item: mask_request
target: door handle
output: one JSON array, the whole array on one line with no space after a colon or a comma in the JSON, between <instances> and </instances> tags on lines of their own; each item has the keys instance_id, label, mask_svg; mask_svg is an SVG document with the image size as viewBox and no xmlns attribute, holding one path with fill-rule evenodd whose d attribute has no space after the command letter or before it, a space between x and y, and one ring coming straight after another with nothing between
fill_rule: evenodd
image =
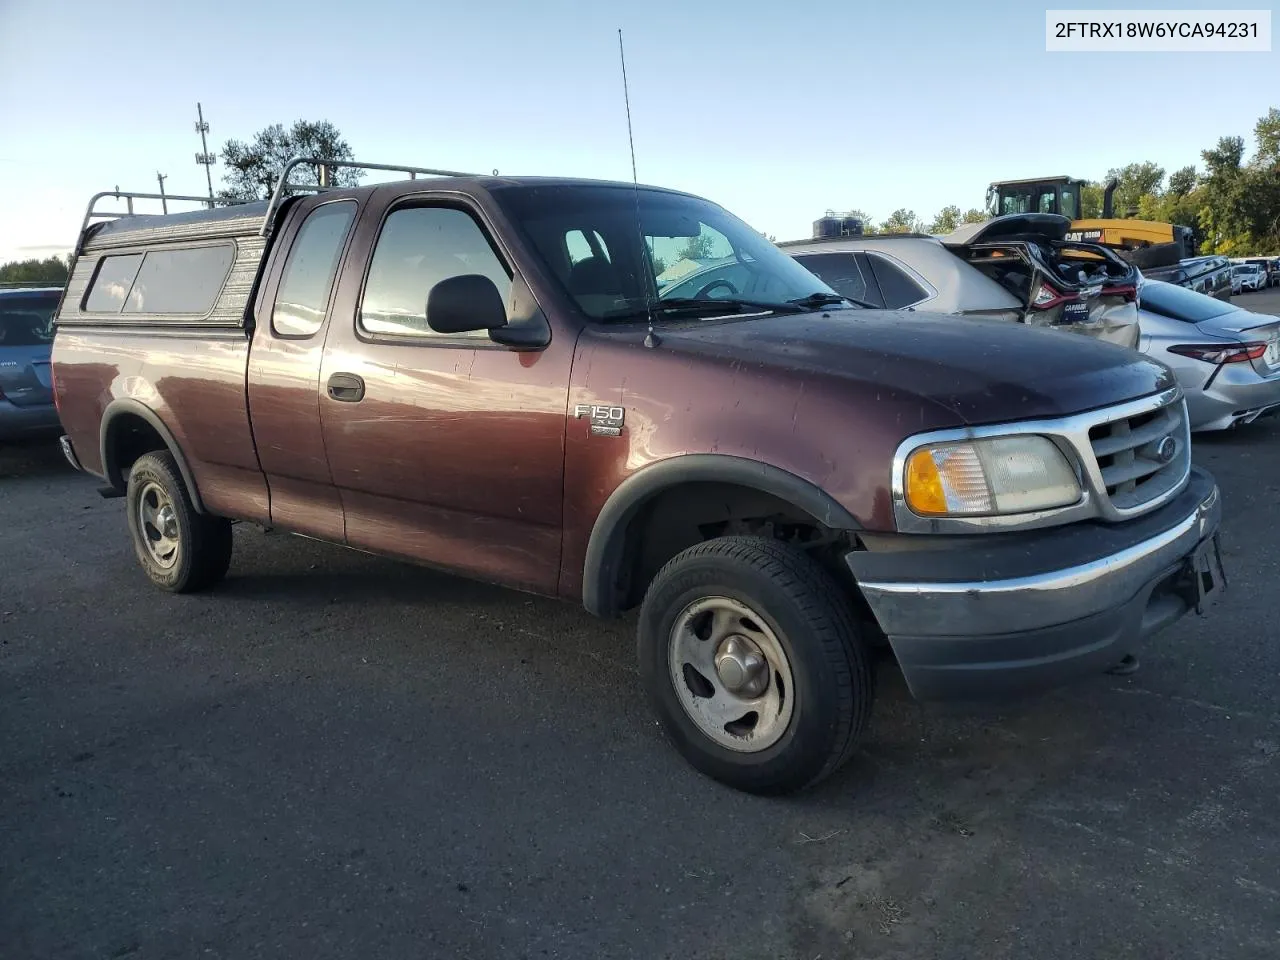
<instances>
[{"instance_id":1,"label":"door handle","mask_svg":"<svg viewBox=\"0 0 1280 960\"><path fill-rule=\"evenodd\" d=\"M360 376L348 373L333 373L328 380L327 389L329 397L336 401L349 402L358 402L363 399L365 391L365 383Z\"/></svg>"}]
</instances>

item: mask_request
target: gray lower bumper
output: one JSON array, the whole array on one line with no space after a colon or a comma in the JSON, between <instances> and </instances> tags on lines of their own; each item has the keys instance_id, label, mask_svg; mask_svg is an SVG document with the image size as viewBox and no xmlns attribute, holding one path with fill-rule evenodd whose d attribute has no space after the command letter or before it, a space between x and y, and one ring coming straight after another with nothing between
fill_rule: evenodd
<instances>
[{"instance_id":1,"label":"gray lower bumper","mask_svg":"<svg viewBox=\"0 0 1280 960\"><path fill-rule=\"evenodd\" d=\"M0 400L0 438L15 439L50 434L62 429L57 411L53 404L24 407L14 405L4 400Z\"/></svg>"},{"instance_id":2,"label":"gray lower bumper","mask_svg":"<svg viewBox=\"0 0 1280 960\"><path fill-rule=\"evenodd\" d=\"M906 550L889 555L855 551L846 558L870 607L894 649L913 694L921 699L955 699L1027 692L1102 670L1136 647L1142 639L1173 622L1221 587L1223 578L1215 544L1222 509L1219 492L1210 475L1196 469L1188 490L1153 515L1115 527L1093 524L1025 537L988 548Z\"/></svg>"}]
</instances>

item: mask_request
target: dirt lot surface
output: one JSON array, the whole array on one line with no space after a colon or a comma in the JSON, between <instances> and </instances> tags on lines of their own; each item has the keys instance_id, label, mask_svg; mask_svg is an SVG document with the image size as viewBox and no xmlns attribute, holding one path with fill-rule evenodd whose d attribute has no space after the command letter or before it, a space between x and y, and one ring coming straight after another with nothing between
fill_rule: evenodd
<instances>
[{"instance_id":1,"label":"dirt lot surface","mask_svg":"<svg viewBox=\"0 0 1280 960\"><path fill-rule=\"evenodd\" d=\"M1280 419L1196 442L1196 460L1217 474L1225 496L1224 548L1231 592L1208 618L1186 618L1147 648L1136 676L1097 678L999 716L936 712L914 704L888 664L865 748L843 772L808 796L774 801L737 794L693 773L663 741L637 690L631 621L604 625L576 609L241 525L230 579L208 595L175 598L152 589L134 563L119 500L105 501L47 445L0 449L0 957L19 958L299 957L319 958L985 958L1273 958L1280 954L1280 608L1276 587L1280 566ZM1280 309L1276 292L1240 298L1250 309Z\"/></svg>"}]
</instances>

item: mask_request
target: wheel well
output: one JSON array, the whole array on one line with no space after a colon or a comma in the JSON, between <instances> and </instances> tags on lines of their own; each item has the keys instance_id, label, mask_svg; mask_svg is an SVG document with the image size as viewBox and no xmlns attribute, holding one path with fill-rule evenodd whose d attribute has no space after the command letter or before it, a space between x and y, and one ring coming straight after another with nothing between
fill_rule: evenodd
<instances>
[{"instance_id":1,"label":"wheel well","mask_svg":"<svg viewBox=\"0 0 1280 960\"><path fill-rule=\"evenodd\" d=\"M149 452L169 449L166 440L154 426L142 417L131 413L124 413L113 417L108 426L104 444L105 464L108 479L114 486L124 487L129 470L137 459Z\"/></svg>"},{"instance_id":2,"label":"wheel well","mask_svg":"<svg viewBox=\"0 0 1280 960\"><path fill-rule=\"evenodd\" d=\"M861 609L866 606L840 557L854 547L853 532L830 528L808 512L780 496L734 483L706 481L685 483L658 492L638 508L625 528L617 589L618 609L625 610L639 605L652 578L673 556L700 542L726 535L763 536L800 546L829 570Z\"/></svg>"},{"instance_id":3,"label":"wheel well","mask_svg":"<svg viewBox=\"0 0 1280 960\"><path fill-rule=\"evenodd\" d=\"M109 484L121 491L125 490L129 469L141 456L156 451L167 451L174 457L178 470L197 513L204 513L204 508L193 478L181 451L163 423L150 411L137 405L131 405L122 410L108 411L101 444L101 451L104 474Z\"/></svg>"}]
</instances>

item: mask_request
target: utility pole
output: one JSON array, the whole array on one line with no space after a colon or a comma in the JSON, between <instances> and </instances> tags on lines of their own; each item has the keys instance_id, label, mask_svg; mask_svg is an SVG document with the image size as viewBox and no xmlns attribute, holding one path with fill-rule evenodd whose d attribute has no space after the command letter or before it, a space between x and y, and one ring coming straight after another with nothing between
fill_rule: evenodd
<instances>
[{"instance_id":1,"label":"utility pole","mask_svg":"<svg viewBox=\"0 0 1280 960\"><path fill-rule=\"evenodd\" d=\"M161 197L163 214L167 214L167 201L165 198L164 182L167 176L157 172L156 176L159 184L159 190Z\"/></svg>"},{"instance_id":2,"label":"utility pole","mask_svg":"<svg viewBox=\"0 0 1280 960\"><path fill-rule=\"evenodd\" d=\"M211 209L214 205L214 197L211 179L211 166L217 162L217 155L208 153L206 136L209 131L209 124L203 120L202 105L198 101L197 106L198 118L194 128L201 134L202 151L196 154L196 162L205 167L208 187L209 205Z\"/></svg>"}]
</instances>

